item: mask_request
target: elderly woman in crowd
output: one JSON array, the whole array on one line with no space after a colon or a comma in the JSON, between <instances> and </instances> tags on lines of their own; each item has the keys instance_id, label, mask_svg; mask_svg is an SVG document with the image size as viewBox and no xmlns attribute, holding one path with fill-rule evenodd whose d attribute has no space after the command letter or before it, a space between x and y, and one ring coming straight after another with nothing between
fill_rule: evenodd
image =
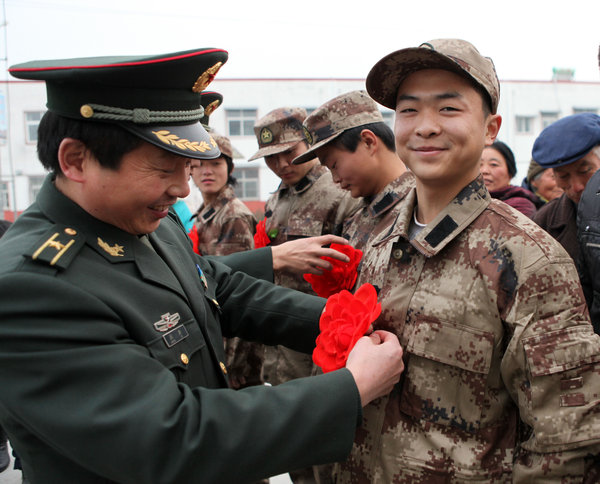
<instances>
[{"instance_id":1,"label":"elderly woman in crowd","mask_svg":"<svg viewBox=\"0 0 600 484\"><path fill-rule=\"evenodd\" d=\"M511 179L516 175L516 164L513 152L506 144L500 141L496 141L491 145L486 147L482 153L480 169L485 184L489 191L491 196L504 202L521 212L530 217L536 212L536 196L526 189L516 186L510 184Z\"/></svg>"},{"instance_id":2,"label":"elderly woman in crowd","mask_svg":"<svg viewBox=\"0 0 600 484\"><path fill-rule=\"evenodd\" d=\"M523 182L522 186L535 194L539 199L538 208L548 202L563 195L563 190L557 186L556 180L552 169L543 167L532 159L530 163L527 175Z\"/></svg>"},{"instance_id":3,"label":"elderly woman in crowd","mask_svg":"<svg viewBox=\"0 0 600 484\"><path fill-rule=\"evenodd\" d=\"M191 169L192 179L202 194L203 202L194 216L196 220L190 234L194 244L194 250L203 255L225 255L254 248L254 235L257 221L246 205L235 196L233 187L236 182L232 175L234 169L233 160L233 148L229 139L214 132L210 133L217 143L222 155L218 158L211 160L192 160ZM239 389L249 386L263 384L262 370L264 354L262 345L245 341L238 338L225 338L225 347L227 359L226 363L228 374L232 387Z\"/></svg>"}]
</instances>

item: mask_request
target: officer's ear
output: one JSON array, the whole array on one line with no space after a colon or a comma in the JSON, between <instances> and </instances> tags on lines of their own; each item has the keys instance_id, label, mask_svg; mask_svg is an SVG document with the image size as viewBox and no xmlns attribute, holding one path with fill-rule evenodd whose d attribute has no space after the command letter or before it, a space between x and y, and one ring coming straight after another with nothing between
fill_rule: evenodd
<instances>
[{"instance_id":1,"label":"officer's ear","mask_svg":"<svg viewBox=\"0 0 600 484\"><path fill-rule=\"evenodd\" d=\"M85 175L86 163L91 155L85 144L79 140L71 138L64 138L59 145L58 156L59 165L63 175L67 178L76 182L81 182L85 180Z\"/></svg>"}]
</instances>

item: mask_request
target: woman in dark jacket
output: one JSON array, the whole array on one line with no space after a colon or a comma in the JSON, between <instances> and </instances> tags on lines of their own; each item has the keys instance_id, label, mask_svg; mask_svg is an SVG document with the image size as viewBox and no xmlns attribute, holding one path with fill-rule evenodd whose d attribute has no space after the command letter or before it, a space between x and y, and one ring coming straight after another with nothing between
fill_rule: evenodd
<instances>
[{"instance_id":1,"label":"woman in dark jacket","mask_svg":"<svg viewBox=\"0 0 600 484\"><path fill-rule=\"evenodd\" d=\"M536 205L537 199L536 195L521 187L515 186L510 184L511 179L516 175L516 164L512 150L504 143L500 141L496 141L490 146L486 147L483 151L481 159L481 172L484 182L492 197L501 200L521 212L530 217L535 213L537 209Z\"/></svg>"}]
</instances>

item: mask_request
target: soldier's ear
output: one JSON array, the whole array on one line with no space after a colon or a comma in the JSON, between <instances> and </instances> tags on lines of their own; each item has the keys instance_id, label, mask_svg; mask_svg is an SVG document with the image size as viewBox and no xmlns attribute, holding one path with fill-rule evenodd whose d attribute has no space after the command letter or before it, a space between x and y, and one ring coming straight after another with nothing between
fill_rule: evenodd
<instances>
[{"instance_id":1,"label":"soldier's ear","mask_svg":"<svg viewBox=\"0 0 600 484\"><path fill-rule=\"evenodd\" d=\"M371 130L367 129L363 129L360 134L361 138L361 139L366 145L368 149L372 149L377 147L379 141L377 137Z\"/></svg>"},{"instance_id":2,"label":"soldier's ear","mask_svg":"<svg viewBox=\"0 0 600 484\"><path fill-rule=\"evenodd\" d=\"M58 160L63 175L67 178L76 182L80 182L84 181L85 177L86 160L90 155L89 151L84 143L79 140L71 138L64 138L59 145L58 154Z\"/></svg>"}]
</instances>

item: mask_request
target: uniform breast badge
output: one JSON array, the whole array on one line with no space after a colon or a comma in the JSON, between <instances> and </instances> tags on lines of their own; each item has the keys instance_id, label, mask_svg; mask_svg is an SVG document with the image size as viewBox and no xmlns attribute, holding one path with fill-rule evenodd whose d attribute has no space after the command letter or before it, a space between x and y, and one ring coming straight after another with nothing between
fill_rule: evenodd
<instances>
[{"instance_id":1,"label":"uniform breast badge","mask_svg":"<svg viewBox=\"0 0 600 484\"><path fill-rule=\"evenodd\" d=\"M205 276L202 270L198 264L196 264L197 269L201 280L206 290L208 288L207 281Z\"/></svg>"},{"instance_id":2,"label":"uniform breast badge","mask_svg":"<svg viewBox=\"0 0 600 484\"><path fill-rule=\"evenodd\" d=\"M99 237L98 236L97 241L99 246L105 251L109 254L114 257L122 257L124 254L124 247L117 244L113 246L109 246L109 244L104 241Z\"/></svg>"}]
</instances>

